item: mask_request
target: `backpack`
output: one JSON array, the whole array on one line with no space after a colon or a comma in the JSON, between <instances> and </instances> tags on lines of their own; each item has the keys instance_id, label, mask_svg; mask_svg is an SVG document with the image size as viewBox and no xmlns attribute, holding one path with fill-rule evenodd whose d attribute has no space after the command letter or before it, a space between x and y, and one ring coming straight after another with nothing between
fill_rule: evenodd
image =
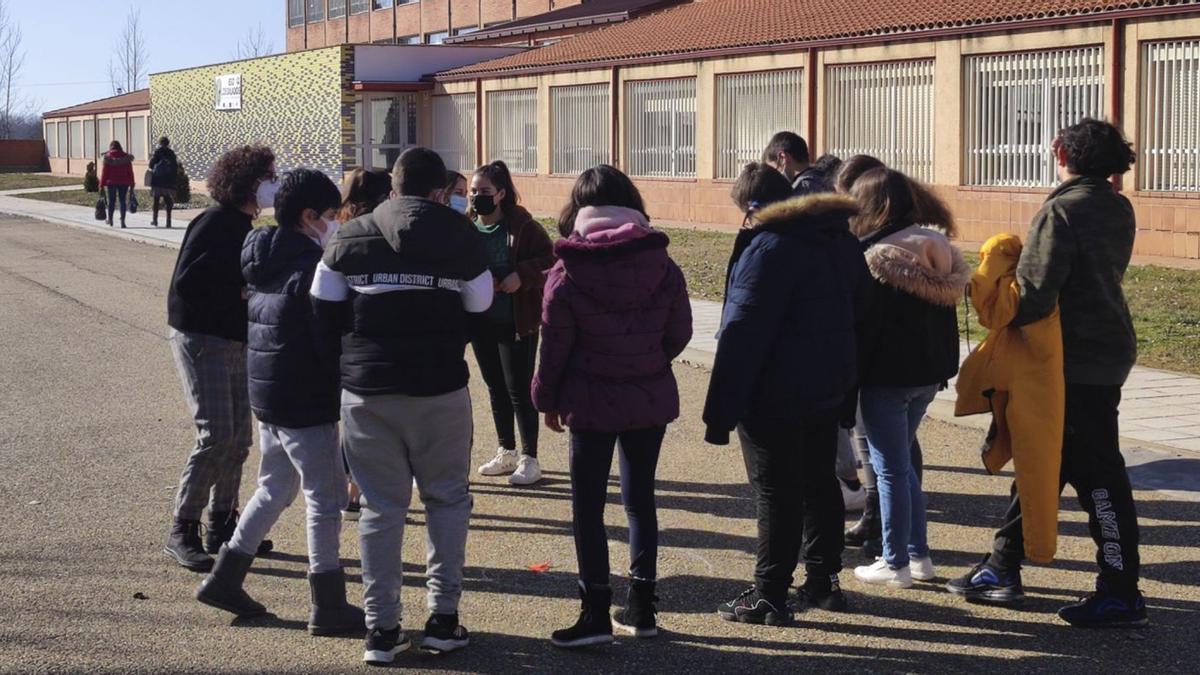
<instances>
[{"instance_id":1,"label":"backpack","mask_svg":"<svg viewBox=\"0 0 1200 675\"><path fill-rule=\"evenodd\" d=\"M173 185L176 176L177 168L175 159L168 154L157 163L152 170L152 176L155 182L162 182L168 185Z\"/></svg>"}]
</instances>

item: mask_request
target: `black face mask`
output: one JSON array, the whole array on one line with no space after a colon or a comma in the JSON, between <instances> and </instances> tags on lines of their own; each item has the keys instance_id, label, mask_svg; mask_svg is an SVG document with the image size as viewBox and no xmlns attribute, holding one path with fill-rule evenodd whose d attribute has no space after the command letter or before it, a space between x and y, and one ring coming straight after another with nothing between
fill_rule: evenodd
<instances>
[{"instance_id":1,"label":"black face mask","mask_svg":"<svg viewBox=\"0 0 1200 675\"><path fill-rule=\"evenodd\" d=\"M494 199L494 195L475 194L471 198L471 205L475 213L485 216L492 214L496 210L497 206Z\"/></svg>"}]
</instances>

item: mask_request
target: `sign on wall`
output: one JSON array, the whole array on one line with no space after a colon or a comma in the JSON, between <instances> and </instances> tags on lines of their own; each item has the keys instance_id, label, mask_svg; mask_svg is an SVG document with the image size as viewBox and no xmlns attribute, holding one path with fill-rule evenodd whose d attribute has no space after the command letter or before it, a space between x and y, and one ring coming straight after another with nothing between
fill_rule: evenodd
<instances>
[{"instance_id":1,"label":"sign on wall","mask_svg":"<svg viewBox=\"0 0 1200 675\"><path fill-rule=\"evenodd\" d=\"M227 74L215 77L216 101L215 110L241 110L242 82L241 74Z\"/></svg>"}]
</instances>

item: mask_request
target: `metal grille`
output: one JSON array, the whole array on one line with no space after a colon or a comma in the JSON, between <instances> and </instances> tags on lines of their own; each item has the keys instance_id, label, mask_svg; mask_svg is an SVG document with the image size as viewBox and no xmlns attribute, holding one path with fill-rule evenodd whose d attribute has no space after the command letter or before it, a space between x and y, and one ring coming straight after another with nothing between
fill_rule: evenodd
<instances>
[{"instance_id":1,"label":"metal grille","mask_svg":"<svg viewBox=\"0 0 1200 675\"><path fill-rule=\"evenodd\" d=\"M1103 48L1098 46L1060 50L968 57L964 73L964 141L965 183L969 185L998 186L1053 186L1057 179L1051 146L1058 131L1087 117L1100 118L1103 114Z\"/></svg>"},{"instance_id":2,"label":"metal grille","mask_svg":"<svg viewBox=\"0 0 1200 675\"><path fill-rule=\"evenodd\" d=\"M307 8L307 19L308 23L317 23L324 20L324 0L307 0L306 6Z\"/></svg>"},{"instance_id":3,"label":"metal grille","mask_svg":"<svg viewBox=\"0 0 1200 675\"><path fill-rule=\"evenodd\" d=\"M551 91L552 172L556 174L577 174L595 165L611 163L610 123L611 119L609 84L600 84L553 87Z\"/></svg>"},{"instance_id":4,"label":"metal grille","mask_svg":"<svg viewBox=\"0 0 1200 675\"><path fill-rule=\"evenodd\" d=\"M443 159L447 168L462 171L472 171L477 165L475 150L476 94L472 93L433 97L433 119L432 130L433 148Z\"/></svg>"},{"instance_id":5,"label":"metal grille","mask_svg":"<svg viewBox=\"0 0 1200 675\"><path fill-rule=\"evenodd\" d=\"M826 72L826 135L829 153L845 158L860 154L875 156L888 165L922 181L931 181L933 173L934 121L933 60L897 62L830 66Z\"/></svg>"},{"instance_id":6,"label":"metal grille","mask_svg":"<svg viewBox=\"0 0 1200 675\"><path fill-rule=\"evenodd\" d=\"M746 163L760 161L764 147L776 132L800 128L804 86L802 69L780 71L724 75L716 77L717 113L717 178L735 178Z\"/></svg>"},{"instance_id":7,"label":"metal grille","mask_svg":"<svg viewBox=\"0 0 1200 675\"><path fill-rule=\"evenodd\" d=\"M491 92L487 93L487 135L486 140L487 156L490 161L500 160L505 162L511 171L522 173L537 173L537 89L516 90Z\"/></svg>"},{"instance_id":8,"label":"metal grille","mask_svg":"<svg viewBox=\"0 0 1200 675\"><path fill-rule=\"evenodd\" d=\"M1200 39L1194 40L1143 44L1142 49L1141 92L1140 167L1141 189L1155 191L1200 191Z\"/></svg>"},{"instance_id":9,"label":"metal grille","mask_svg":"<svg viewBox=\"0 0 1200 675\"><path fill-rule=\"evenodd\" d=\"M666 80L634 81L626 83L626 153L630 175L646 177L694 177L696 173L696 78Z\"/></svg>"},{"instance_id":10,"label":"metal grille","mask_svg":"<svg viewBox=\"0 0 1200 675\"><path fill-rule=\"evenodd\" d=\"M328 0L328 6L327 13L329 19L336 19L344 17L346 13L346 0Z\"/></svg>"}]
</instances>

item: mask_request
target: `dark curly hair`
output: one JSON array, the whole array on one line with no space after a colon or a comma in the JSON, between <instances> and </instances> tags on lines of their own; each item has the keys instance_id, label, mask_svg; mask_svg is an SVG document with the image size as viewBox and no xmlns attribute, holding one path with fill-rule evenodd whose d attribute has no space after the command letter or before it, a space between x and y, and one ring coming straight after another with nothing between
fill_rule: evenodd
<instances>
[{"instance_id":1,"label":"dark curly hair","mask_svg":"<svg viewBox=\"0 0 1200 675\"><path fill-rule=\"evenodd\" d=\"M1092 118L1085 118L1078 123L1060 131L1057 137L1057 143L1065 150L1067 158L1067 167L1074 175L1105 178L1129 172L1136 159L1131 143L1127 141L1120 130L1110 123Z\"/></svg>"},{"instance_id":2,"label":"dark curly hair","mask_svg":"<svg viewBox=\"0 0 1200 675\"><path fill-rule=\"evenodd\" d=\"M341 195L335 183L322 172L310 169L299 168L289 172L284 175L274 201L275 217L279 225L299 229L301 226L301 215L307 209L313 210L319 216L328 210L337 210L341 205Z\"/></svg>"},{"instance_id":3,"label":"dark curly hair","mask_svg":"<svg viewBox=\"0 0 1200 675\"><path fill-rule=\"evenodd\" d=\"M253 199L259 182L263 179L271 176L275 157L273 151L265 145L256 144L237 147L226 152L219 158L210 171L207 181L207 186L210 196L224 207L241 208Z\"/></svg>"}]
</instances>

